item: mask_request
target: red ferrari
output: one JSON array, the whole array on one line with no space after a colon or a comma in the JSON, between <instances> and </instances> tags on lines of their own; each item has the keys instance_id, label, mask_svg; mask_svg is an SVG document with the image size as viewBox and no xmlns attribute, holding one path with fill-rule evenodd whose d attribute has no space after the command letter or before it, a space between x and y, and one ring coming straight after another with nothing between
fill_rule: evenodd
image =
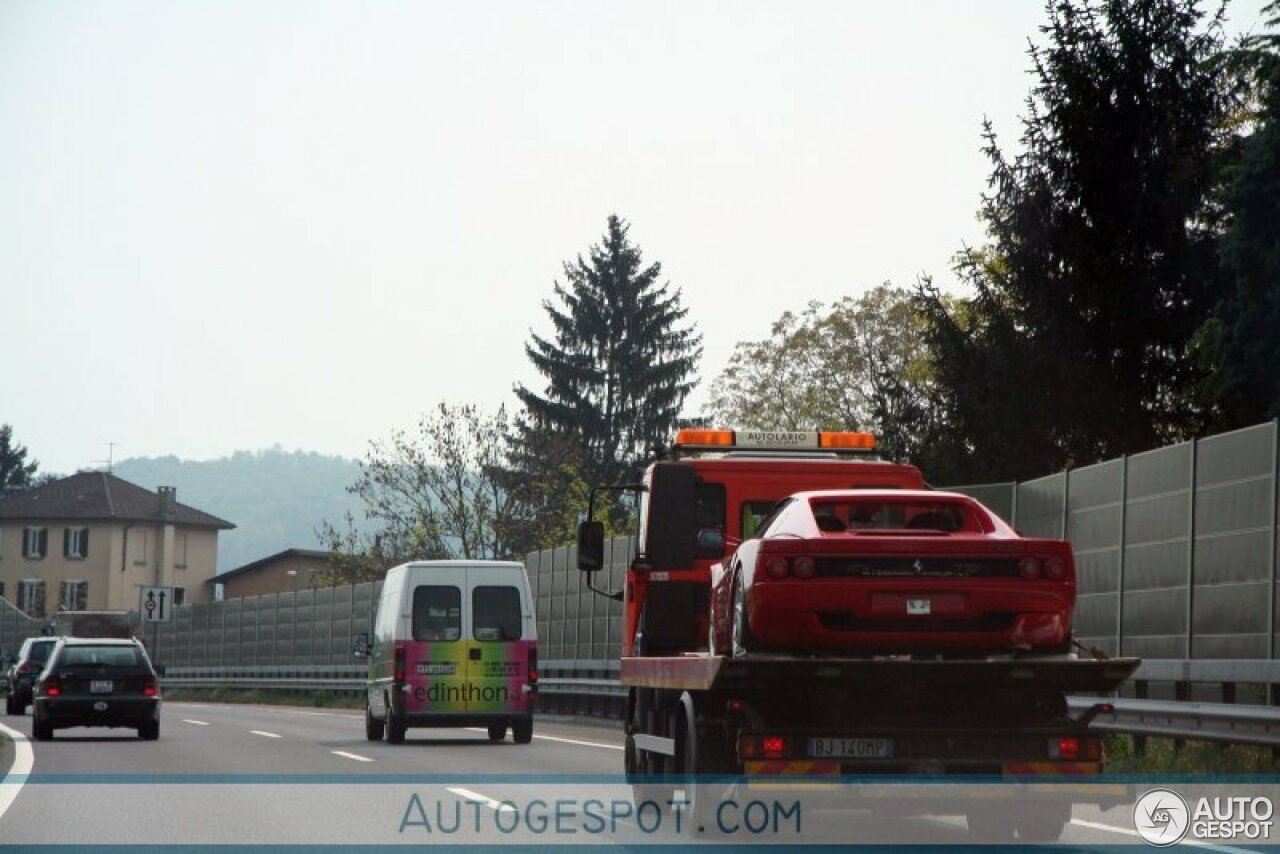
<instances>
[{"instance_id":1,"label":"red ferrari","mask_svg":"<svg viewBox=\"0 0 1280 854\"><path fill-rule=\"evenodd\" d=\"M784 500L713 574L711 642L712 653L742 655L756 651L805 649L859 655L906 654L964 656L1030 652L1064 654L1071 650L1071 624L1076 584L1073 554L1067 541L1023 537L974 499L956 493L898 490L801 492Z\"/></svg>"}]
</instances>

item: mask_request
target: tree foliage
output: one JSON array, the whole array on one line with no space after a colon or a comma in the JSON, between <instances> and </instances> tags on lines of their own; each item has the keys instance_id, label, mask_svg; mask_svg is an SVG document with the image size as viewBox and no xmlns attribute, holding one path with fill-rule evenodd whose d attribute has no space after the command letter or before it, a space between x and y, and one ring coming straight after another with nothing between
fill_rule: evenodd
<instances>
[{"instance_id":1,"label":"tree foliage","mask_svg":"<svg viewBox=\"0 0 1280 854\"><path fill-rule=\"evenodd\" d=\"M34 459L27 463L28 449L13 439L11 424L0 424L0 496L25 489L34 485L39 462Z\"/></svg>"},{"instance_id":2,"label":"tree foliage","mask_svg":"<svg viewBox=\"0 0 1280 854\"><path fill-rule=\"evenodd\" d=\"M1190 432L1198 424L1190 393L1200 378L1188 356L1194 334L1215 302L1221 280L1215 244L1221 217L1215 194L1215 158L1229 143L1232 99L1222 66L1220 16L1205 18L1192 0L1059 0L1048 5L1047 44L1030 49L1035 83L1027 102L1019 155L1005 155L989 122L983 132L992 172L981 210L991 243L960 253L957 271L975 294L964 313L948 311L935 287L923 280L919 289L951 432L963 438L968 477L1021 477L1148 448Z\"/></svg>"},{"instance_id":3,"label":"tree foliage","mask_svg":"<svg viewBox=\"0 0 1280 854\"><path fill-rule=\"evenodd\" d=\"M766 339L738 344L724 372L716 379L711 391L711 409L719 423L744 428L800 430L810 429L865 430L876 433L881 447L892 457L917 460L931 455L926 439L933 434L936 417L932 359L922 336L923 325L910 291L885 284L857 298L846 297L828 306L813 301L801 314L787 312L775 321Z\"/></svg>"},{"instance_id":4,"label":"tree foliage","mask_svg":"<svg viewBox=\"0 0 1280 854\"><path fill-rule=\"evenodd\" d=\"M420 419L414 432L395 431L387 442L372 442L356 482L348 490L362 500L366 519L374 523L374 530L362 533L350 516L343 530L326 520L319 534L334 554L343 581L360 580L406 560L449 558L488 559L512 557L518 551L511 538L513 501L502 482L509 434L508 419L503 409L489 416L474 406L443 403Z\"/></svg>"},{"instance_id":5,"label":"tree foliage","mask_svg":"<svg viewBox=\"0 0 1280 854\"><path fill-rule=\"evenodd\" d=\"M1251 37L1231 55L1256 94L1257 111L1251 117L1253 131L1241 143L1238 161L1234 163L1224 205L1229 222L1221 242L1221 258L1228 282L1213 315L1200 330L1196 340L1198 362L1209 370L1199 389L1199 400L1208 408L1214 426L1229 429L1280 416L1280 2L1268 5L1270 31Z\"/></svg>"},{"instance_id":6,"label":"tree foliage","mask_svg":"<svg viewBox=\"0 0 1280 854\"><path fill-rule=\"evenodd\" d=\"M653 445L667 440L684 401L696 381L695 370L701 353L700 336L684 324L688 310L681 306L680 291L660 282L661 264L644 266L640 249L628 237L629 225L617 216L609 216L602 242L564 267L565 284L556 282L553 289L559 305L549 301L542 303L555 331L550 339L533 333L525 353L548 384L541 395L519 384L515 390L536 431L561 431L574 437L584 449L584 475L593 482L620 481Z\"/></svg>"}]
</instances>

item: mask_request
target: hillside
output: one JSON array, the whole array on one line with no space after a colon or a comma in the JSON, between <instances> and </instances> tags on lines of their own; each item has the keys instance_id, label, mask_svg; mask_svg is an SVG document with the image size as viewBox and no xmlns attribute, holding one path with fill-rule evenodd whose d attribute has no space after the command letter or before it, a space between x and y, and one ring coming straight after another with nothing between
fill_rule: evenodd
<instances>
[{"instance_id":1,"label":"hillside","mask_svg":"<svg viewBox=\"0 0 1280 854\"><path fill-rule=\"evenodd\" d=\"M318 549L321 545L315 532L326 518L339 526L348 508L359 521L363 505L345 490L359 475L359 464L354 460L275 448L257 452L240 451L229 457L208 461L185 461L173 456L128 459L113 466L115 475L152 490L161 485L176 486L178 501L228 520L238 527L220 534L218 571L227 570L291 547Z\"/></svg>"}]
</instances>

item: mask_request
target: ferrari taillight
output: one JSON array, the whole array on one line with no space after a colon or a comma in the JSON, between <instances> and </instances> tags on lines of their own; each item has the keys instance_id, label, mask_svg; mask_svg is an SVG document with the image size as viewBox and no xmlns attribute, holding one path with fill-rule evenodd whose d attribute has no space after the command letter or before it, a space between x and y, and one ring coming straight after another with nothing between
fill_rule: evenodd
<instances>
[{"instance_id":1,"label":"ferrari taillight","mask_svg":"<svg viewBox=\"0 0 1280 854\"><path fill-rule=\"evenodd\" d=\"M771 556L765 559L765 570L769 577L775 579L781 579L786 577L789 571L787 558L779 556Z\"/></svg>"},{"instance_id":2,"label":"ferrari taillight","mask_svg":"<svg viewBox=\"0 0 1280 854\"><path fill-rule=\"evenodd\" d=\"M808 579L816 576L816 563L813 558L806 556L800 556L795 559L792 566L792 572L795 577L802 579Z\"/></svg>"},{"instance_id":3,"label":"ferrari taillight","mask_svg":"<svg viewBox=\"0 0 1280 854\"><path fill-rule=\"evenodd\" d=\"M1019 572L1025 579L1034 579L1039 577L1040 573L1040 563L1035 557L1023 557L1019 563Z\"/></svg>"}]
</instances>

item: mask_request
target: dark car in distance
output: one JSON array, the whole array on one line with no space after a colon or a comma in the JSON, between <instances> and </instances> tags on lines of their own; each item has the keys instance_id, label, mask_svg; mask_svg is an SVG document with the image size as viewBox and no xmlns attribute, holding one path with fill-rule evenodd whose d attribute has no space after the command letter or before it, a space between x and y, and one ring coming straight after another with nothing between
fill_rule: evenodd
<instances>
[{"instance_id":1,"label":"dark car in distance","mask_svg":"<svg viewBox=\"0 0 1280 854\"><path fill-rule=\"evenodd\" d=\"M31 703L33 685L43 669L51 652L58 641L57 637L35 637L26 639L20 648L17 656L5 673L6 705L6 713L12 715L23 714L26 706Z\"/></svg>"},{"instance_id":2,"label":"dark car in distance","mask_svg":"<svg viewBox=\"0 0 1280 854\"><path fill-rule=\"evenodd\" d=\"M32 735L37 742L52 739L54 729L82 726L135 728L143 740L155 740L159 737L161 697L158 676L142 644L135 639L63 638L57 644L34 689Z\"/></svg>"}]
</instances>

